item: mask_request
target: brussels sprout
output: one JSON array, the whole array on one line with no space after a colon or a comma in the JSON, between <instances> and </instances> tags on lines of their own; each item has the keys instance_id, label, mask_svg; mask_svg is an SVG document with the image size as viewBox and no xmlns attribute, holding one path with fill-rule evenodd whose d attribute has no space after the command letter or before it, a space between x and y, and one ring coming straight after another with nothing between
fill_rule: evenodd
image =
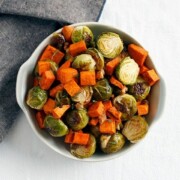
<instances>
[{"instance_id":1,"label":"brussels sprout","mask_svg":"<svg viewBox=\"0 0 180 180\"><path fill-rule=\"evenodd\" d=\"M126 122L122 131L122 133L131 143L135 143L137 142L145 136L148 130L148 125L145 119L146 118L144 118L140 116L133 116L130 120Z\"/></svg>"},{"instance_id":2,"label":"brussels sprout","mask_svg":"<svg viewBox=\"0 0 180 180\"><path fill-rule=\"evenodd\" d=\"M112 89L107 80L108 79L104 79L97 81L97 82L95 86L93 86L93 96L95 100L106 100L110 99L110 98L112 95Z\"/></svg>"},{"instance_id":3,"label":"brussels sprout","mask_svg":"<svg viewBox=\"0 0 180 180\"><path fill-rule=\"evenodd\" d=\"M79 109L77 110L73 110L67 114L66 119L67 124L74 130L78 130L77 131L82 129L88 124L89 120L89 116L87 115L87 111L84 109Z\"/></svg>"},{"instance_id":4,"label":"brussels sprout","mask_svg":"<svg viewBox=\"0 0 180 180\"><path fill-rule=\"evenodd\" d=\"M127 94L122 94L124 95L120 95L114 98L113 103L114 106L121 112L122 112L122 118L123 120L127 120L133 116L137 111L137 107L136 103L137 103L135 98L131 95Z\"/></svg>"},{"instance_id":5,"label":"brussels sprout","mask_svg":"<svg viewBox=\"0 0 180 180\"><path fill-rule=\"evenodd\" d=\"M32 88L28 91L27 99L26 102L31 108L39 110L42 109L43 105L46 103L47 99L47 93L46 91L41 89L39 86L36 86Z\"/></svg>"},{"instance_id":6,"label":"brussels sprout","mask_svg":"<svg viewBox=\"0 0 180 180\"><path fill-rule=\"evenodd\" d=\"M114 153L118 151L123 147L125 143L125 139L123 135L119 133L116 133L112 135L101 135L100 140L101 146L101 150L105 153Z\"/></svg>"},{"instance_id":7,"label":"brussels sprout","mask_svg":"<svg viewBox=\"0 0 180 180\"><path fill-rule=\"evenodd\" d=\"M90 54L95 61L96 63L96 70L100 70L103 69L104 65L104 58L102 54L95 48L88 48L86 52L88 54Z\"/></svg>"},{"instance_id":8,"label":"brussels sprout","mask_svg":"<svg viewBox=\"0 0 180 180\"><path fill-rule=\"evenodd\" d=\"M93 155L96 149L96 140L94 136L92 135L91 134L87 145L83 145L73 144L70 145L70 150L71 154L78 158L87 158Z\"/></svg>"},{"instance_id":9,"label":"brussels sprout","mask_svg":"<svg viewBox=\"0 0 180 180\"><path fill-rule=\"evenodd\" d=\"M84 26L79 26L75 27L72 33L71 38L72 42L75 43L80 41L83 40L85 41L87 46L94 46L94 36L92 32L89 28L90 27Z\"/></svg>"},{"instance_id":10,"label":"brussels sprout","mask_svg":"<svg viewBox=\"0 0 180 180\"><path fill-rule=\"evenodd\" d=\"M60 33L54 33L52 38L52 42L58 49L62 50L63 48L63 46L65 42L65 40L64 36Z\"/></svg>"},{"instance_id":11,"label":"brussels sprout","mask_svg":"<svg viewBox=\"0 0 180 180\"><path fill-rule=\"evenodd\" d=\"M93 91L91 86L83 86L85 87L81 87L81 92L76 95L72 97L71 96L72 101L82 103L80 104L85 104L89 103L92 97Z\"/></svg>"},{"instance_id":12,"label":"brussels sprout","mask_svg":"<svg viewBox=\"0 0 180 180\"><path fill-rule=\"evenodd\" d=\"M97 41L97 45L98 49L102 54L104 57L109 58L114 58L120 54L123 49L123 43L119 35L115 33L111 32L104 32L106 33L102 33L99 37Z\"/></svg>"},{"instance_id":13,"label":"brussels sprout","mask_svg":"<svg viewBox=\"0 0 180 180\"><path fill-rule=\"evenodd\" d=\"M53 116L49 115L47 115L44 120L44 124L45 128L49 133L51 136L56 137L61 137L67 134L68 134L69 130L68 132L68 127L65 125L63 121L59 119L55 119Z\"/></svg>"},{"instance_id":14,"label":"brussels sprout","mask_svg":"<svg viewBox=\"0 0 180 180\"><path fill-rule=\"evenodd\" d=\"M63 91L58 91L56 94L56 98L55 98L57 106L63 107L61 106L65 105L69 105L71 102L69 97L68 96L67 92L62 90Z\"/></svg>"},{"instance_id":15,"label":"brussels sprout","mask_svg":"<svg viewBox=\"0 0 180 180\"><path fill-rule=\"evenodd\" d=\"M132 59L129 57L125 57L127 58L123 59L121 63L117 66L116 71L116 76L123 84L127 85L131 85L135 83L139 73L139 67L137 63Z\"/></svg>"},{"instance_id":16,"label":"brussels sprout","mask_svg":"<svg viewBox=\"0 0 180 180\"><path fill-rule=\"evenodd\" d=\"M148 84L142 77L138 76L137 80L136 80L135 84L134 84L131 86L129 86L129 90L130 94L131 94L139 101L141 101L147 97L150 91L150 86Z\"/></svg>"},{"instance_id":17,"label":"brussels sprout","mask_svg":"<svg viewBox=\"0 0 180 180\"><path fill-rule=\"evenodd\" d=\"M76 56L76 57L73 62L72 65L72 67L77 69L84 70L93 70L95 69L95 65L96 63L94 59L93 59L91 55L87 54L83 54Z\"/></svg>"}]
</instances>

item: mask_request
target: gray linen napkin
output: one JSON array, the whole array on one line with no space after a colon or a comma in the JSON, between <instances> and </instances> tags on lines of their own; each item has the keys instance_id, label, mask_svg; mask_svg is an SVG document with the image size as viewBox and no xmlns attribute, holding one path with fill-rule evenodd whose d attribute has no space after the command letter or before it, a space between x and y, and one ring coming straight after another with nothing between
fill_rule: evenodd
<instances>
[{"instance_id":1,"label":"gray linen napkin","mask_svg":"<svg viewBox=\"0 0 180 180\"><path fill-rule=\"evenodd\" d=\"M88 21L96 21L99 17L103 6L106 0L80 0L76 1L72 0L7 0L0 0L0 143L8 131L12 126L15 120L17 115L20 111L19 107L16 102L15 91L16 78L18 70L22 63L26 61L34 50L43 39L51 33L66 24L77 22Z\"/></svg>"}]
</instances>

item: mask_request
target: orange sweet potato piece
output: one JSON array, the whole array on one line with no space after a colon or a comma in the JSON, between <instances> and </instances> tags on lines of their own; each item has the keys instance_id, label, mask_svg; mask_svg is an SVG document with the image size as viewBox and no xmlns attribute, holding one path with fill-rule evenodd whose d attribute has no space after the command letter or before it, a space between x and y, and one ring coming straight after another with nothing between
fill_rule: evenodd
<instances>
[{"instance_id":1,"label":"orange sweet potato piece","mask_svg":"<svg viewBox=\"0 0 180 180\"><path fill-rule=\"evenodd\" d=\"M147 57L148 53L145 49L141 47L134 44L130 44L129 46L128 44L128 52L132 59L133 58L139 66L143 66L144 63Z\"/></svg>"},{"instance_id":2,"label":"orange sweet potato piece","mask_svg":"<svg viewBox=\"0 0 180 180\"><path fill-rule=\"evenodd\" d=\"M55 100L54 100L50 98L48 98L47 102L44 104L43 109L46 115L47 114L51 114L56 105L56 104Z\"/></svg>"},{"instance_id":3,"label":"orange sweet potato piece","mask_svg":"<svg viewBox=\"0 0 180 180\"><path fill-rule=\"evenodd\" d=\"M143 73L143 75L144 79L148 82L150 86L154 85L160 78L159 77L155 71L156 70L153 69L149 70Z\"/></svg>"},{"instance_id":4,"label":"orange sweet potato piece","mask_svg":"<svg viewBox=\"0 0 180 180\"><path fill-rule=\"evenodd\" d=\"M109 118L114 119L120 120L122 113L119 111L113 106L107 110L107 113L106 113Z\"/></svg>"},{"instance_id":5,"label":"orange sweet potato piece","mask_svg":"<svg viewBox=\"0 0 180 180\"><path fill-rule=\"evenodd\" d=\"M69 133L65 136L65 138L64 142L67 143L71 143L69 144L73 143L74 136L74 132L70 129Z\"/></svg>"},{"instance_id":6,"label":"orange sweet potato piece","mask_svg":"<svg viewBox=\"0 0 180 180\"><path fill-rule=\"evenodd\" d=\"M115 86L119 87L120 89L124 89L124 85L118 80L113 76L110 78L110 83L114 85Z\"/></svg>"},{"instance_id":7,"label":"orange sweet potato piece","mask_svg":"<svg viewBox=\"0 0 180 180\"><path fill-rule=\"evenodd\" d=\"M72 68L61 68L63 69L59 68L57 72L57 80L58 80L63 84L65 84L73 79L78 75L78 71L76 69Z\"/></svg>"},{"instance_id":8,"label":"orange sweet potato piece","mask_svg":"<svg viewBox=\"0 0 180 180\"><path fill-rule=\"evenodd\" d=\"M138 113L138 115L144 115L148 114L149 110L149 105L147 104L139 104L141 105L137 105Z\"/></svg>"},{"instance_id":9,"label":"orange sweet potato piece","mask_svg":"<svg viewBox=\"0 0 180 180\"><path fill-rule=\"evenodd\" d=\"M93 118L89 121L89 125L94 126L96 126L98 124L99 120L98 118Z\"/></svg>"},{"instance_id":10,"label":"orange sweet potato piece","mask_svg":"<svg viewBox=\"0 0 180 180\"><path fill-rule=\"evenodd\" d=\"M81 53L86 51L87 49L86 44L84 40L82 40L76 43L71 44L69 47L69 51L70 55L74 57Z\"/></svg>"},{"instance_id":11,"label":"orange sweet potato piece","mask_svg":"<svg viewBox=\"0 0 180 180\"><path fill-rule=\"evenodd\" d=\"M70 96L74 96L81 91L81 89L79 85L74 81L76 80L72 80L70 81L64 85L64 88Z\"/></svg>"},{"instance_id":12,"label":"orange sweet potato piece","mask_svg":"<svg viewBox=\"0 0 180 180\"><path fill-rule=\"evenodd\" d=\"M62 34L63 34L66 41L71 42L71 36L74 29L74 27L70 26L64 26L62 30Z\"/></svg>"},{"instance_id":13,"label":"orange sweet potato piece","mask_svg":"<svg viewBox=\"0 0 180 180\"><path fill-rule=\"evenodd\" d=\"M54 47L50 45L48 45L43 52L39 60L39 61L50 60L51 60L57 63L58 65L62 59L63 59L64 55L65 54Z\"/></svg>"},{"instance_id":14,"label":"orange sweet potato piece","mask_svg":"<svg viewBox=\"0 0 180 180\"><path fill-rule=\"evenodd\" d=\"M88 111L88 115L93 118L95 117L99 117L100 116L105 112L103 103L101 102L103 101L98 101L94 103L89 107Z\"/></svg>"},{"instance_id":15,"label":"orange sweet potato piece","mask_svg":"<svg viewBox=\"0 0 180 180\"><path fill-rule=\"evenodd\" d=\"M50 62L44 61L38 61L38 72L40 76L46 71L51 70L51 67Z\"/></svg>"},{"instance_id":16,"label":"orange sweet potato piece","mask_svg":"<svg viewBox=\"0 0 180 180\"><path fill-rule=\"evenodd\" d=\"M73 144L86 145L87 145L87 144L89 140L90 135L86 133L82 133L76 132L74 133Z\"/></svg>"},{"instance_id":17,"label":"orange sweet potato piece","mask_svg":"<svg viewBox=\"0 0 180 180\"><path fill-rule=\"evenodd\" d=\"M104 101L103 103L105 111L106 111L112 107L112 103L109 99L108 101Z\"/></svg>"},{"instance_id":18,"label":"orange sweet potato piece","mask_svg":"<svg viewBox=\"0 0 180 180\"><path fill-rule=\"evenodd\" d=\"M81 71L80 74L80 82L81 86L83 86L90 85L88 86L92 85L95 85L96 83L95 71Z\"/></svg>"},{"instance_id":19,"label":"orange sweet potato piece","mask_svg":"<svg viewBox=\"0 0 180 180\"><path fill-rule=\"evenodd\" d=\"M51 70L49 71L45 71L42 75L40 79L39 84L41 88L41 89L46 90L48 90L54 81L55 79L55 77L52 71Z\"/></svg>"},{"instance_id":20,"label":"orange sweet potato piece","mask_svg":"<svg viewBox=\"0 0 180 180\"><path fill-rule=\"evenodd\" d=\"M144 65L140 67L140 74L142 74L147 71L150 70L145 66Z\"/></svg>"},{"instance_id":21,"label":"orange sweet potato piece","mask_svg":"<svg viewBox=\"0 0 180 180\"><path fill-rule=\"evenodd\" d=\"M62 117L66 111L70 108L70 105L64 105L61 107L57 107L52 110L52 114L54 118L58 118L58 119Z\"/></svg>"},{"instance_id":22,"label":"orange sweet potato piece","mask_svg":"<svg viewBox=\"0 0 180 180\"><path fill-rule=\"evenodd\" d=\"M110 61L106 64L105 69L107 75L112 75L115 69L120 62L121 61L121 57L119 56L117 56L117 57Z\"/></svg>"},{"instance_id":23,"label":"orange sweet potato piece","mask_svg":"<svg viewBox=\"0 0 180 180\"><path fill-rule=\"evenodd\" d=\"M44 111L38 111L36 114L36 118L39 128L43 129L44 127L44 120L45 116L43 112Z\"/></svg>"},{"instance_id":24,"label":"orange sweet potato piece","mask_svg":"<svg viewBox=\"0 0 180 180\"><path fill-rule=\"evenodd\" d=\"M59 68L60 69L70 68L72 62L72 58L69 59L62 64Z\"/></svg>"},{"instance_id":25,"label":"orange sweet potato piece","mask_svg":"<svg viewBox=\"0 0 180 180\"><path fill-rule=\"evenodd\" d=\"M99 129L101 133L110 134L114 134L116 131L116 126L115 121L111 119L112 120L108 120L104 121L101 125L100 123Z\"/></svg>"}]
</instances>

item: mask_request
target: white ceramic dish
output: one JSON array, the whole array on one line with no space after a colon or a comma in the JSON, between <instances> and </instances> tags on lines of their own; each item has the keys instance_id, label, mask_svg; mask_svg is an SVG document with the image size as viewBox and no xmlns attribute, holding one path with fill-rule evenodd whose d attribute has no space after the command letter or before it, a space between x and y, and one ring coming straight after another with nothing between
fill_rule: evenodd
<instances>
[{"instance_id":1,"label":"white ceramic dish","mask_svg":"<svg viewBox=\"0 0 180 180\"><path fill-rule=\"evenodd\" d=\"M133 147L137 147L139 143L132 145L128 145L118 152L113 154L96 154L89 158L83 159L78 159L71 155L67 147L61 138L52 138L49 134L42 130L40 130L35 121L35 114L33 110L27 106L25 101L27 92L32 86L32 76L35 65L39 57L43 50L51 41L52 34L45 39L41 43L35 50L29 59L20 67L17 78L16 89L16 93L17 101L19 105L25 114L28 122L37 136L48 146L55 151L64 156L73 159L85 161L99 161L108 160L122 155ZM165 95L164 88L164 84L161 77L161 80L154 85L151 91L150 102L150 112L147 117L148 122L150 127L159 117L163 109L164 99ZM94 22L86 22L84 23L73 24L72 26L87 25L93 32L95 36L96 36L102 32L109 31L115 32L119 34L125 43L131 43L140 44L133 38L127 34L120 30L110 26ZM149 55L146 61L146 65L150 68L155 68L151 59ZM61 29L57 31L58 33ZM140 141L141 142L144 140Z\"/></svg>"}]
</instances>

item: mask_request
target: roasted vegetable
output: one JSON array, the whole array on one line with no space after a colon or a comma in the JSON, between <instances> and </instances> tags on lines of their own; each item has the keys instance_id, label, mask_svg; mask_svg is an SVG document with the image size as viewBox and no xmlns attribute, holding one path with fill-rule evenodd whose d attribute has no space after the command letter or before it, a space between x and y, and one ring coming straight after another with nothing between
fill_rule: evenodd
<instances>
[{"instance_id":1,"label":"roasted vegetable","mask_svg":"<svg viewBox=\"0 0 180 180\"><path fill-rule=\"evenodd\" d=\"M54 33L52 39L53 44L60 50L62 50L65 42L65 40L64 36L60 33Z\"/></svg>"},{"instance_id":2,"label":"roasted vegetable","mask_svg":"<svg viewBox=\"0 0 180 180\"><path fill-rule=\"evenodd\" d=\"M76 27L75 27L72 33L71 38L72 42L74 43L78 42L82 40L84 40L87 46L93 46L94 44L94 36L92 32L89 28L90 27L84 26L78 26Z\"/></svg>"},{"instance_id":3,"label":"roasted vegetable","mask_svg":"<svg viewBox=\"0 0 180 180\"><path fill-rule=\"evenodd\" d=\"M95 48L88 48L86 52L88 54L90 54L95 61L96 63L96 70L100 70L103 69L104 65L104 58L102 54Z\"/></svg>"},{"instance_id":4,"label":"roasted vegetable","mask_svg":"<svg viewBox=\"0 0 180 180\"><path fill-rule=\"evenodd\" d=\"M87 144L88 145L84 145L72 144L70 146L70 150L71 154L77 157L78 158L87 158L93 155L96 149L96 140L94 136L92 135L90 135L89 140Z\"/></svg>"},{"instance_id":5,"label":"roasted vegetable","mask_svg":"<svg viewBox=\"0 0 180 180\"><path fill-rule=\"evenodd\" d=\"M71 98L72 101L74 102L78 102L82 104L86 104L89 103L92 97L93 91L91 86L84 86L81 88L81 92L76 95L72 97Z\"/></svg>"},{"instance_id":6,"label":"roasted vegetable","mask_svg":"<svg viewBox=\"0 0 180 180\"><path fill-rule=\"evenodd\" d=\"M63 107L61 106L65 105L69 105L71 102L69 97L66 91L62 90L60 92L59 90L56 94L56 98L55 98L57 106Z\"/></svg>"},{"instance_id":7,"label":"roasted vegetable","mask_svg":"<svg viewBox=\"0 0 180 180\"><path fill-rule=\"evenodd\" d=\"M131 95L127 94L122 94L124 95L120 95L114 98L113 103L114 105L117 109L118 110L121 112L122 112L122 118L123 120L127 120L133 116L137 111L136 99Z\"/></svg>"},{"instance_id":8,"label":"roasted vegetable","mask_svg":"<svg viewBox=\"0 0 180 180\"><path fill-rule=\"evenodd\" d=\"M72 44L71 43L69 47L68 54L71 55L67 57L69 57L73 56L74 57L86 51L87 49L87 48L86 44L84 40L82 40L80 41Z\"/></svg>"},{"instance_id":9,"label":"roasted vegetable","mask_svg":"<svg viewBox=\"0 0 180 180\"><path fill-rule=\"evenodd\" d=\"M135 84L134 84L131 86L129 86L129 93L133 95L136 99L136 100L141 101L147 97L150 91L150 85L148 85L148 84L143 78L139 76L136 81Z\"/></svg>"},{"instance_id":10,"label":"roasted vegetable","mask_svg":"<svg viewBox=\"0 0 180 180\"><path fill-rule=\"evenodd\" d=\"M66 135L68 132L68 127L64 124L62 120L58 119L56 119L52 116L51 115L47 115L45 118L44 122L44 126L47 131L48 131L51 136L56 137L60 137Z\"/></svg>"},{"instance_id":11,"label":"roasted vegetable","mask_svg":"<svg viewBox=\"0 0 180 180\"><path fill-rule=\"evenodd\" d=\"M139 63L139 66L143 66L148 54L148 52L143 48L137 45L133 44L129 44L128 47L128 52L133 59L137 62L138 65Z\"/></svg>"},{"instance_id":12,"label":"roasted vegetable","mask_svg":"<svg viewBox=\"0 0 180 180\"><path fill-rule=\"evenodd\" d=\"M87 115L87 111L84 109L79 109L77 110L73 110L68 113L66 117L66 121L67 123L72 129L77 131L82 129L88 124L89 120L89 116Z\"/></svg>"},{"instance_id":13,"label":"roasted vegetable","mask_svg":"<svg viewBox=\"0 0 180 180\"><path fill-rule=\"evenodd\" d=\"M96 85L94 86L93 87L93 98L96 100L106 100L110 99L110 98L112 94L112 89L108 82L108 80L104 78L104 79L97 81Z\"/></svg>"},{"instance_id":14,"label":"roasted vegetable","mask_svg":"<svg viewBox=\"0 0 180 180\"><path fill-rule=\"evenodd\" d=\"M151 114L151 101L148 101L151 96L149 96L151 88L159 79L158 73L153 69L149 67L146 61L148 53L145 49L135 44L130 44L128 41L123 44L121 37L121 33L112 32L108 31L100 32L101 27L96 31L94 25L92 31L88 27L83 25L77 26L70 25L62 27L61 31L54 33L50 42L44 49L36 64L33 77L33 88L29 90L26 103L32 108L36 109L35 116L36 124L43 130L47 130L49 134L55 137L65 136L64 141L70 147L70 151L72 155L78 158L87 158L94 154L97 145L99 150L107 154L120 151L127 142L135 143L144 137L148 129L148 125L144 117ZM96 38L92 33L96 32Z\"/></svg>"},{"instance_id":15,"label":"roasted vegetable","mask_svg":"<svg viewBox=\"0 0 180 180\"><path fill-rule=\"evenodd\" d=\"M116 133L112 135L104 135L106 134L101 135L100 139L101 149L104 153L114 153L118 151L123 147L125 143L125 139L123 135L119 133Z\"/></svg>"},{"instance_id":16,"label":"roasted vegetable","mask_svg":"<svg viewBox=\"0 0 180 180\"><path fill-rule=\"evenodd\" d=\"M131 119L126 122L123 128L122 133L131 143L135 143L137 142L145 136L148 130L148 125L145 119L146 118L144 118L140 116L133 116Z\"/></svg>"},{"instance_id":17,"label":"roasted vegetable","mask_svg":"<svg viewBox=\"0 0 180 180\"><path fill-rule=\"evenodd\" d=\"M28 91L28 94L26 102L31 108L39 110L42 109L47 100L47 93L46 91L41 89L39 86L36 86L32 88Z\"/></svg>"},{"instance_id":18,"label":"roasted vegetable","mask_svg":"<svg viewBox=\"0 0 180 180\"><path fill-rule=\"evenodd\" d=\"M95 68L96 63L94 59L93 59L91 55L87 54L83 54L76 56L76 57L73 62L72 65L72 67L80 70L85 70L83 71L88 70L94 70Z\"/></svg>"},{"instance_id":19,"label":"roasted vegetable","mask_svg":"<svg viewBox=\"0 0 180 180\"><path fill-rule=\"evenodd\" d=\"M116 71L116 76L123 84L127 85L131 85L135 83L139 73L139 67L137 63L132 59L130 57L126 57L126 58L122 60L120 64L117 66Z\"/></svg>"},{"instance_id":20,"label":"roasted vegetable","mask_svg":"<svg viewBox=\"0 0 180 180\"><path fill-rule=\"evenodd\" d=\"M104 57L109 58L114 58L120 54L123 49L123 43L119 35L115 33L111 32L104 32L106 33L102 33L99 37L97 41L97 45L98 49L102 54Z\"/></svg>"}]
</instances>

